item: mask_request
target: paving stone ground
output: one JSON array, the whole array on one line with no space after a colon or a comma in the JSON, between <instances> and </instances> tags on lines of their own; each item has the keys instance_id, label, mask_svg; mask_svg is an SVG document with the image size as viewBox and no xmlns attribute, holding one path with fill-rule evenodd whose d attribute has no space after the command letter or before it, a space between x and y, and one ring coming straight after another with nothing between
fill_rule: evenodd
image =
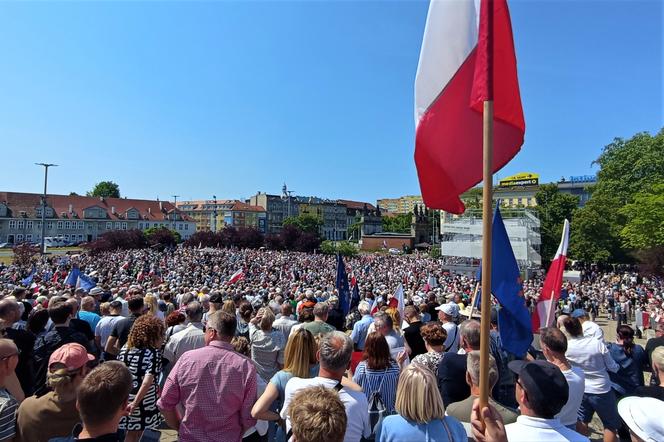
<instances>
[{"instance_id":1,"label":"paving stone ground","mask_svg":"<svg viewBox=\"0 0 664 442\"><path fill-rule=\"evenodd\" d=\"M606 314L603 314L595 321L603 328L606 342L614 342L616 335L616 321L611 321L606 319ZM602 441L602 436L603 438L601 421L596 416L591 423L591 428L592 432L590 436L591 441L596 442ZM169 429L162 429L160 442L177 442L177 432ZM635 341L645 347L645 339Z\"/></svg>"}]
</instances>

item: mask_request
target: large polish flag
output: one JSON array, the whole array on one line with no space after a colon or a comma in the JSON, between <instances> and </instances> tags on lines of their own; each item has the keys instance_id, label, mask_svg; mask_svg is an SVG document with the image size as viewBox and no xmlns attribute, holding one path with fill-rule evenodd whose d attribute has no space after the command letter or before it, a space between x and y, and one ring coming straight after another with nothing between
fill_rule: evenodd
<instances>
[{"instance_id":1,"label":"large polish flag","mask_svg":"<svg viewBox=\"0 0 664 442\"><path fill-rule=\"evenodd\" d=\"M550 266L543 285L542 291L538 300L536 312L532 315L532 328L536 334L541 327L548 327L552 325L555 311L555 303L560 299L563 275L565 267L569 240L569 221L566 219L564 223L561 241L554 258Z\"/></svg>"},{"instance_id":2,"label":"large polish flag","mask_svg":"<svg viewBox=\"0 0 664 442\"><path fill-rule=\"evenodd\" d=\"M506 0L432 0L429 7L415 84L415 104L416 138L415 158L421 190L426 206L458 214L463 213L465 208L459 196L482 180L483 101L494 99L494 125L493 172L499 171L519 150L524 138L525 125L521 103L510 18ZM493 33L491 29L488 8L493 4ZM493 79L489 78L491 60L493 63ZM490 39L494 44L492 54L488 51Z\"/></svg>"}]
</instances>

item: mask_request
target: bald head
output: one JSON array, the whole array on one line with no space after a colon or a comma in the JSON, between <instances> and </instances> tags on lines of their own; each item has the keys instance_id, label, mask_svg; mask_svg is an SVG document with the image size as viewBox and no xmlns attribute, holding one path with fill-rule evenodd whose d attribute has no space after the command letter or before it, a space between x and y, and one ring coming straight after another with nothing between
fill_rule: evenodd
<instances>
[{"instance_id":1,"label":"bald head","mask_svg":"<svg viewBox=\"0 0 664 442\"><path fill-rule=\"evenodd\" d=\"M95 299L91 296L87 296L82 299L81 304L81 308L83 311L87 311L89 312L94 311L96 304L96 303Z\"/></svg>"},{"instance_id":2,"label":"bald head","mask_svg":"<svg viewBox=\"0 0 664 442\"><path fill-rule=\"evenodd\" d=\"M18 320L18 317L20 310L18 303L15 299L9 298L4 299L0 300L0 319L8 323L12 323Z\"/></svg>"},{"instance_id":3,"label":"bald head","mask_svg":"<svg viewBox=\"0 0 664 442\"><path fill-rule=\"evenodd\" d=\"M15 369L18 362L18 358L14 356L18 356L18 350L16 346L12 340L4 338L0 338L0 380L4 382L4 378L5 378L15 371Z\"/></svg>"}]
</instances>

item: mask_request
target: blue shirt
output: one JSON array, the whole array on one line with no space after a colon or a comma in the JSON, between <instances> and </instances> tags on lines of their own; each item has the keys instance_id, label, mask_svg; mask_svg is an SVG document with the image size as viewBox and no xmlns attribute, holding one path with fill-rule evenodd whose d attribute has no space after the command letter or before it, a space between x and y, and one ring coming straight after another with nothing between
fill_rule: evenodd
<instances>
[{"instance_id":1,"label":"blue shirt","mask_svg":"<svg viewBox=\"0 0 664 442\"><path fill-rule=\"evenodd\" d=\"M97 323L100 321L101 317L97 314L93 312L90 312L81 310L78 314L79 318L80 319L85 321L90 325L93 332L95 331Z\"/></svg>"},{"instance_id":2,"label":"blue shirt","mask_svg":"<svg viewBox=\"0 0 664 442\"><path fill-rule=\"evenodd\" d=\"M364 315L359 321L355 323L351 334L351 338L356 345L358 350L364 350L365 343L368 329L373 320L372 316L368 315Z\"/></svg>"},{"instance_id":3,"label":"blue shirt","mask_svg":"<svg viewBox=\"0 0 664 442\"><path fill-rule=\"evenodd\" d=\"M361 361L356 368L353 378L354 382L361 386L368 400L375 391L379 392L388 413L392 414L395 410L396 391L401 368L393 360L387 369L376 370L367 368L366 361Z\"/></svg>"},{"instance_id":4,"label":"blue shirt","mask_svg":"<svg viewBox=\"0 0 664 442\"><path fill-rule=\"evenodd\" d=\"M623 346L615 343L610 343L607 347L613 359L620 367L617 373L609 372L612 388L618 392L621 396L631 395L637 387L644 385L644 376L643 374L644 368L647 364L647 356L643 348L639 345L635 345L632 349L632 354L628 356L625 352Z\"/></svg>"},{"instance_id":5,"label":"blue shirt","mask_svg":"<svg viewBox=\"0 0 664 442\"><path fill-rule=\"evenodd\" d=\"M386 416L377 430L376 441L381 442L449 442L466 441L468 438L465 430L460 421L453 417L449 416L444 417L445 425L440 418L424 424L419 424L413 421L408 420L399 415ZM444 427L447 423L447 429Z\"/></svg>"}]
</instances>

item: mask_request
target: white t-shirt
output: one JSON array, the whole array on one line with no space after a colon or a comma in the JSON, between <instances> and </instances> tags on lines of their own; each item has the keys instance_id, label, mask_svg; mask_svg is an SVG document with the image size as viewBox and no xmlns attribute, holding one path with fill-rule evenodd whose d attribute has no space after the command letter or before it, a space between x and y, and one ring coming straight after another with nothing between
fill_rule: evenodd
<instances>
[{"instance_id":1,"label":"white t-shirt","mask_svg":"<svg viewBox=\"0 0 664 442\"><path fill-rule=\"evenodd\" d=\"M585 337L593 337L601 341L605 340L604 339L603 330L595 323L589 320L585 320L582 324L583 333Z\"/></svg>"},{"instance_id":2,"label":"white t-shirt","mask_svg":"<svg viewBox=\"0 0 664 442\"><path fill-rule=\"evenodd\" d=\"M578 410L582 401L585 388L585 376L583 370L578 367L573 366L570 370L562 371L567 381L569 388L569 396L566 404L556 416L564 426L574 425L577 421Z\"/></svg>"},{"instance_id":3,"label":"white t-shirt","mask_svg":"<svg viewBox=\"0 0 664 442\"><path fill-rule=\"evenodd\" d=\"M516 422L505 426L505 430L508 442L531 442L535 441L542 442L589 442L588 438L566 427L557 419L549 419L537 418L522 415L518 417Z\"/></svg>"},{"instance_id":4,"label":"white t-shirt","mask_svg":"<svg viewBox=\"0 0 664 442\"><path fill-rule=\"evenodd\" d=\"M585 337L578 338L573 338L568 340L568 348L566 353L566 357L572 365L581 368L585 375L585 393L596 394L607 393L611 388L611 384L608 371L617 372L619 367L613 359L604 343L595 337Z\"/></svg>"},{"instance_id":5,"label":"white t-shirt","mask_svg":"<svg viewBox=\"0 0 664 442\"><path fill-rule=\"evenodd\" d=\"M343 387L339 392L339 397L345 407L347 418L347 424L344 442L358 442L363 436L367 437L371 434L369 419L367 398L363 392L351 391ZM304 388L316 386L323 386L327 388L334 389L338 382L332 379L318 377L305 379L303 378L293 377L288 382L285 389L284 402L281 412L281 416L286 422L287 431L290 431L291 426L287 411L292 398L298 391Z\"/></svg>"}]
</instances>

